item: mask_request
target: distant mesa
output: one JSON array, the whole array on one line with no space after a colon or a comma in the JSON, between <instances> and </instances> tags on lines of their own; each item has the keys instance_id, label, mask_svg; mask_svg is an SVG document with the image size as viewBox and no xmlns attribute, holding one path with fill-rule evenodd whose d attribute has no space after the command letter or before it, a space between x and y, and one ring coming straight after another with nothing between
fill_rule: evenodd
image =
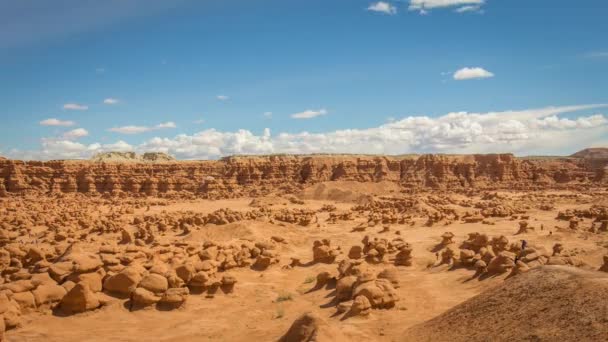
<instances>
[{"instance_id":1,"label":"distant mesa","mask_svg":"<svg viewBox=\"0 0 608 342\"><path fill-rule=\"evenodd\" d=\"M603 147L600 147L596 148L587 148L573 154L569 157L582 158L603 159L605 158L608 159L608 148Z\"/></svg>"},{"instance_id":2,"label":"distant mesa","mask_svg":"<svg viewBox=\"0 0 608 342\"><path fill-rule=\"evenodd\" d=\"M91 158L91 161L96 162L140 162L153 163L168 162L175 161L175 158L165 153L159 152L148 152L141 155L137 154L134 152L105 152L97 154Z\"/></svg>"}]
</instances>

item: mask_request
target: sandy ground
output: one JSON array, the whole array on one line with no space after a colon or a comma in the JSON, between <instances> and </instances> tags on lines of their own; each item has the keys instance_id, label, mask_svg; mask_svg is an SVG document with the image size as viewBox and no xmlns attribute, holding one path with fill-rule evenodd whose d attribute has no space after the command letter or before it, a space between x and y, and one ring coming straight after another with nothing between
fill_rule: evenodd
<instances>
[{"instance_id":1,"label":"sandy ground","mask_svg":"<svg viewBox=\"0 0 608 342\"><path fill-rule=\"evenodd\" d=\"M222 225L208 224L180 238L186 241L202 242L209 239L224 242L241 239L263 240L275 235L283 236L287 243L279 246L280 262L263 271L241 268L230 271L238 280L234 293L217 295L213 299L191 294L184 306L171 312L150 308L130 312L124 300L112 299L111 304L90 312L64 317L47 312L26 314L20 328L7 331L7 341L259 341L276 341L302 313L313 312L341 331L351 341L399 341L404 329L428 320L480 293L503 283L505 275L474 279L474 271L464 268L450 270L447 265L439 266L433 249L441 240L440 235L447 231L454 232L457 244L467 239L467 233L480 232L493 236L505 235L512 243L524 239L533 247L543 247L550 251L555 243L562 243L567 249L579 249L578 257L586 263L588 269L600 268L608 240L607 235L568 230L568 222L556 220L557 212L569 209L584 209L595 203L603 203L608 197L583 196L583 200L556 196L553 210L535 209L533 201L517 198L523 194L505 193L514 202L531 206L526 212L531 225L537 227L535 232L516 236L519 221L509 218L488 218L493 224L453 222L440 222L430 227L424 225L425 217L412 217L413 224L391 224L388 232L381 233L382 225L367 228L365 232L353 231L354 227L367 223L363 216L350 221L326 222L329 214L324 212L317 213L319 225L302 226L277 221L249 220ZM311 260L313 241L327 238L347 254L349 247L360 243L365 235L391 238L400 237L412 245L413 266L398 268L400 286L396 290L400 299L394 308L373 310L370 316L343 319L330 304L334 288L313 290L317 273L326 270L336 270L336 264L317 264L289 269L282 268L294 257L306 262ZM132 215L177 213L187 211L207 214L224 207L239 211L252 210L250 198L229 200L174 201L168 205L137 208ZM273 197L257 199L273 208L304 208L317 210L328 204L336 205L338 211L350 209L360 197L348 192L347 200L315 199L314 191L308 191L302 204L293 203L284 198ZM474 209L451 205L458 213ZM379 272L389 264L369 266ZM112 211L111 205L97 208L102 212ZM456 198L469 198L462 195L451 195ZM571 195L565 191L554 195ZM479 201L481 197L473 197L472 201ZM318 197L327 196L318 191ZM589 220L581 225L589 226Z\"/></svg>"}]
</instances>

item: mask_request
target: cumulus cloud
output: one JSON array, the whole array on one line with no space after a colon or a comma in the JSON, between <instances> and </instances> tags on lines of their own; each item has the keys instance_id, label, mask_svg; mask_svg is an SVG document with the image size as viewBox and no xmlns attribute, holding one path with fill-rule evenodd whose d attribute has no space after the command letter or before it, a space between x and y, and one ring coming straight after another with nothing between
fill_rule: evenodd
<instances>
[{"instance_id":1,"label":"cumulus cloud","mask_svg":"<svg viewBox=\"0 0 608 342\"><path fill-rule=\"evenodd\" d=\"M108 98L104 99L103 103L107 105L114 105L119 103L119 100L114 98Z\"/></svg>"},{"instance_id":2,"label":"cumulus cloud","mask_svg":"<svg viewBox=\"0 0 608 342\"><path fill-rule=\"evenodd\" d=\"M323 109L318 109L320 110L307 110L302 112L296 113L291 115L292 118L297 119L309 119L328 114L327 110Z\"/></svg>"},{"instance_id":3,"label":"cumulus cloud","mask_svg":"<svg viewBox=\"0 0 608 342\"><path fill-rule=\"evenodd\" d=\"M176 124L173 122L165 122L167 123L162 123L155 126L136 126L132 125L119 127L115 127L108 129L108 131L123 134L138 134L157 130L171 128L177 128Z\"/></svg>"},{"instance_id":4,"label":"cumulus cloud","mask_svg":"<svg viewBox=\"0 0 608 342\"><path fill-rule=\"evenodd\" d=\"M381 1L378 2L370 4L367 10L370 11L378 12L386 14L393 15L397 13L397 10L395 6L387 2Z\"/></svg>"},{"instance_id":5,"label":"cumulus cloud","mask_svg":"<svg viewBox=\"0 0 608 342\"><path fill-rule=\"evenodd\" d=\"M453 80L461 80L478 79L489 78L494 77L494 74L480 67L474 67L472 68L466 67L456 71L453 75Z\"/></svg>"},{"instance_id":6,"label":"cumulus cloud","mask_svg":"<svg viewBox=\"0 0 608 342\"><path fill-rule=\"evenodd\" d=\"M216 96L217 99L221 101L226 101L230 99L230 97L225 95L220 95Z\"/></svg>"},{"instance_id":7,"label":"cumulus cloud","mask_svg":"<svg viewBox=\"0 0 608 342\"><path fill-rule=\"evenodd\" d=\"M75 122L71 121L65 121L54 118L51 118L43 120L38 123L43 126L62 126L67 127L75 125Z\"/></svg>"},{"instance_id":8,"label":"cumulus cloud","mask_svg":"<svg viewBox=\"0 0 608 342\"><path fill-rule=\"evenodd\" d=\"M579 112L594 110L608 105L582 105L484 113L452 112L438 117L420 116L408 116L388 122L382 125L365 129L347 129L318 133L303 132L271 134L268 128L258 135L246 129L229 132L207 129L191 135L180 134L172 138L155 137L136 145L130 145L122 141L112 144L82 144L64 138L43 140L40 151L12 151L7 154L12 158L37 159L87 158L96 153L113 150L143 152L157 151L169 153L180 159L212 159L235 154L261 154L284 153L296 154L317 153L357 153L384 154L429 153L480 153L511 152L522 155L557 154L565 155L586 147L600 144L608 140L608 117L602 114L583 114ZM565 113L578 113L564 117Z\"/></svg>"},{"instance_id":9,"label":"cumulus cloud","mask_svg":"<svg viewBox=\"0 0 608 342\"><path fill-rule=\"evenodd\" d=\"M85 129L81 128L77 128L66 132L62 135L63 139L70 140L74 140L80 138L85 137L89 135L89 132Z\"/></svg>"},{"instance_id":10,"label":"cumulus cloud","mask_svg":"<svg viewBox=\"0 0 608 342\"><path fill-rule=\"evenodd\" d=\"M63 109L68 110L88 110L88 106L74 103L66 103L68 104L64 104Z\"/></svg>"},{"instance_id":11,"label":"cumulus cloud","mask_svg":"<svg viewBox=\"0 0 608 342\"><path fill-rule=\"evenodd\" d=\"M464 8L467 7L477 7L478 10L484 3L485 5L485 0L410 0L410 4L408 9L414 11L421 11L421 13L426 13L427 10L435 9L439 8L456 7ZM466 12L467 10L462 11Z\"/></svg>"}]
</instances>

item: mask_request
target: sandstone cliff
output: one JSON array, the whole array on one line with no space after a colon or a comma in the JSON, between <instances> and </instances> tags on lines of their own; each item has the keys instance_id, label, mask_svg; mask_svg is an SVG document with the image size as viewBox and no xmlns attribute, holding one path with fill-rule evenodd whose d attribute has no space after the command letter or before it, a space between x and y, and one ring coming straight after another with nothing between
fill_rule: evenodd
<instances>
[{"instance_id":1,"label":"sandstone cliff","mask_svg":"<svg viewBox=\"0 0 608 342\"><path fill-rule=\"evenodd\" d=\"M460 190L472 188L481 189L518 189L563 188L607 184L606 161L593 161L583 158L519 159L510 154L490 154L486 155L426 155L402 157L325 155L307 156L280 156L228 157L218 161L169 161L161 163L137 162L123 163L117 162L67 161L24 161L0 159L0 194L83 193L120 193L155 196L178 193L184 195L206 197L231 197L262 194L274 191L294 191L305 186L328 181L348 181L371 182L388 181L398 183L405 189L431 189Z\"/></svg>"}]
</instances>

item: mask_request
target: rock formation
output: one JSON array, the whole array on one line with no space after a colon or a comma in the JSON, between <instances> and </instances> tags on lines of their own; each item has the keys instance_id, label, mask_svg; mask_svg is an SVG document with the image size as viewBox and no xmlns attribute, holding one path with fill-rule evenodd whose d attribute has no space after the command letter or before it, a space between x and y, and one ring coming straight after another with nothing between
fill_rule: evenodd
<instances>
[{"instance_id":1,"label":"rock formation","mask_svg":"<svg viewBox=\"0 0 608 342\"><path fill-rule=\"evenodd\" d=\"M47 193L51 191L88 193L122 191L132 195L159 196L174 192L212 198L222 197L226 198L267 191L272 188L291 188L328 181L346 180L362 182L390 181L412 189L421 188L444 189L520 189L581 187L595 182L606 183L608 177L603 173L608 160L589 163L582 159L519 159L509 154L447 156L441 155L423 155L413 158L346 156L276 156L254 157L228 157L218 161L177 162L159 154L139 156L132 154L121 154L111 153L98 156L94 161L24 161L0 159L0 184L4 184L8 193ZM128 164L112 162L116 158L134 161ZM63 184L54 182L58 179L64 179Z\"/></svg>"}]
</instances>

